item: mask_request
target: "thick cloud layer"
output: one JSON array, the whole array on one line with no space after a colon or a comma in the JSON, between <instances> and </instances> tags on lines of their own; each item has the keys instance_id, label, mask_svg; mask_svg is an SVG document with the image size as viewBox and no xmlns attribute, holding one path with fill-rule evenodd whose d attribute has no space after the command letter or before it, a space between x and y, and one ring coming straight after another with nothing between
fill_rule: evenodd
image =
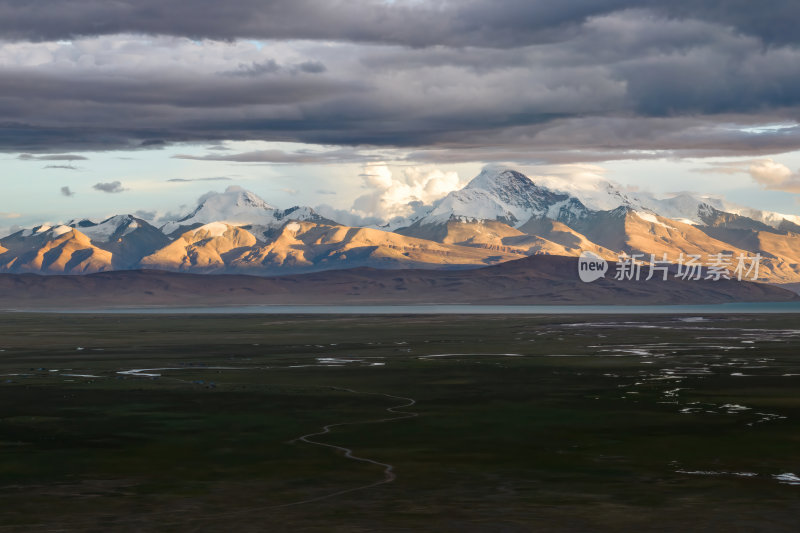
<instances>
[{"instance_id":1,"label":"thick cloud layer","mask_svg":"<svg viewBox=\"0 0 800 533\"><path fill-rule=\"evenodd\" d=\"M361 152L365 146L403 150L413 161L599 161L616 158L772 154L800 148L800 37L791 24L800 14L798 3L776 0L763 7L747 1L656 2L647 0L567 1L333 1L329 0L194 2L69 0L0 1L0 98L0 151L38 154L87 150L158 148L171 143L235 140L289 141L328 146L326 152L221 154L211 151L207 160L292 163L372 160Z\"/></svg>"},{"instance_id":2,"label":"thick cloud layer","mask_svg":"<svg viewBox=\"0 0 800 533\"><path fill-rule=\"evenodd\" d=\"M740 32L756 36L768 43L797 42L800 37L796 31L797 3L793 0L771 0L766 4L745 0L657 0L560 0L461 0L454 2L443 0L394 0L230 0L226 2L211 0L40 0L33 1L0 0L0 37L12 40L56 40L87 36L135 33L229 40L240 39L302 39L397 44L415 47L442 45L448 46L513 47L563 40L574 34L587 19L625 10L646 9L668 17L710 21L733 27Z\"/></svg>"}]
</instances>

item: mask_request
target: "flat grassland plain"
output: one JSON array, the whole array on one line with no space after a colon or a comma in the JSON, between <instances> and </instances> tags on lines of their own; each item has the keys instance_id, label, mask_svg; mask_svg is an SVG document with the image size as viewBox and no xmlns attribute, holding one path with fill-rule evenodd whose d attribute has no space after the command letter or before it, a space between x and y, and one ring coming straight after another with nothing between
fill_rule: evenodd
<instances>
[{"instance_id":1,"label":"flat grassland plain","mask_svg":"<svg viewBox=\"0 0 800 533\"><path fill-rule=\"evenodd\" d=\"M696 531L795 531L800 513L800 329L797 316L771 315L690 317L632 316L310 316L236 315L217 316L5 314L0 325L0 531Z\"/></svg>"}]
</instances>

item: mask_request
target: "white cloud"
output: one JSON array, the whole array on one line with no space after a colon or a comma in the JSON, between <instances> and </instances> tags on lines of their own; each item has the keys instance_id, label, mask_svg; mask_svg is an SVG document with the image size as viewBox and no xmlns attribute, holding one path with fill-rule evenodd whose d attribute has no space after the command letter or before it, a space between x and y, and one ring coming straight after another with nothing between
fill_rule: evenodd
<instances>
[{"instance_id":1,"label":"white cloud","mask_svg":"<svg viewBox=\"0 0 800 533\"><path fill-rule=\"evenodd\" d=\"M598 186L604 186L608 181L606 176L607 170L602 166L590 164L566 164L540 167L529 175L534 182L552 188L569 192L596 190Z\"/></svg>"},{"instance_id":2,"label":"white cloud","mask_svg":"<svg viewBox=\"0 0 800 533\"><path fill-rule=\"evenodd\" d=\"M349 209L339 209L327 204L321 204L314 207L315 211L322 216L345 226L376 226L381 225L384 221L376 217L366 217Z\"/></svg>"},{"instance_id":3,"label":"white cloud","mask_svg":"<svg viewBox=\"0 0 800 533\"><path fill-rule=\"evenodd\" d=\"M777 190L795 193L800 193L800 173L794 172L788 167L769 158L756 161L749 166L748 171L752 178L763 187L770 190Z\"/></svg>"},{"instance_id":4,"label":"white cloud","mask_svg":"<svg viewBox=\"0 0 800 533\"><path fill-rule=\"evenodd\" d=\"M446 172L430 167L407 167L394 170L384 163L367 164L362 175L364 186L369 192L356 198L350 210L363 217L374 217L384 220L411 215L419 205L429 205L454 190L460 189L465 184L456 172Z\"/></svg>"}]
</instances>

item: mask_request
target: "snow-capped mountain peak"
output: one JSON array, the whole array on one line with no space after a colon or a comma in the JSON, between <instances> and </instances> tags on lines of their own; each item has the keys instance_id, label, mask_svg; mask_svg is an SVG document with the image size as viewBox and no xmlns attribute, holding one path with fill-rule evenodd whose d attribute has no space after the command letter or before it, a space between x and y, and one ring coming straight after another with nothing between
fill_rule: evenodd
<instances>
[{"instance_id":1,"label":"snow-capped mountain peak","mask_svg":"<svg viewBox=\"0 0 800 533\"><path fill-rule=\"evenodd\" d=\"M199 199L197 207L189 214L178 220L166 223L161 229L167 235L174 235L183 231L188 227L219 222L235 226L245 226L251 228L254 234L261 235L265 232L278 227L288 220L302 220L331 222L326 220L309 207L296 206L283 210L277 209L255 194L238 186L230 186L222 193L212 192L205 195Z\"/></svg>"},{"instance_id":2,"label":"snow-capped mountain peak","mask_svg":"<svg viewBox=\"0 0 800 533\"><path fill-rule=\"evenodd\" d=\"M98 222L89 219L71 220L65 225L76 229L88 236L93 242L106 242L119 239L133 232L146 224L144 221L128 214L129 215L116 215Z\"/></svg>"},{"instance_id":3,"label":"snow-capped mountain peak","mask_svg":"<svg viewBox=\"0 0 800 533\"><path fill-rule=\"evenodd\" d=\"M255 194L238 186L230 186L222 193L214 193L206 196L201 205L207 209L224 209L232 207L239 209L255 209L274 210L275 208Z\"/></svg>"},{"instance_id":4,"label":"snow-capped mountain peak","mask_svg":"<svg viewBox=\"0 0 800 533\"><path fill-rule=\"evenodd\" d=\"M230 186L222 193L209 193L200 198L198 208L178 222L186 222L190 221L208 223L216 221L223 221L235 224L249 224L272 218L275 208L253 193L237 186Z\"/></svg>"},{"instance_id":5,"label":"snow-capped mountain peak","mask_svg":"<svg viewBox=\"0 0 800 533\"><path fill-rule=\"evenodd\" d=\"M267 226L274 222L276 209L254 193L237 186L230 186L222 193L210 192L200 198L197 206L191 213L176 221L169 222L160 229L166 234L171 234L186 226L201 225L217 222L222 222L236 226L247 225L262 225Z\"/></svg>"},{"instance_id":6,"label":"snow-capped mountain peak","mask_svg":"<svg viewBox=\"0 0 800 533\"><path fill-rule=\"evenodd\" d=\"M500 169L486 168L468 183L465 188L478 189L493 191L514 190L523 191L530 187L533 183L528 177L521 173L512 169Z\"/></svg>"},{"instance_id":7,"label":"snow-capped mountain peak","mask_svg":"<svg viewBox=\"0 0 800 533\"><path fill-rule=\"evenodd\" d=\"M43 224L29 229L21 230L13 234L8 236L9 238L46 240L56 238L70 232L74 228L61 224L52 225L48 224Z\"/></svg>"},{"instance_id":8,"label":"snow-capped mountain peak","mask_svg":"<svg viewBox=\"0 0 800 533\"><path fill-rule=\"evenodd\" d=\"M43 224L29 229L22 230L19 234L20 237L29 237L35 235L39 235L44 233L52 229L52 226L48 224Z\"/></svg>"},{"instance_id":9,"label":"snow-capped mountain peak","mask_svg":"<svg viewBox=\"0 0 800 533\"><path fill-rule=\"evenodd\" d=\"M445 223L452 220L465 221L489 220L503 222L512 226L520 226L533 217L549 217L557 219L564 216L568 219L580 218L586 209L580 201L568 194L558 193L539 186L522 173L508 169L485 169L461 190L452 192L445 197L423 218L417 222L421 225Z\"/></svg>"},{"instance_id":10,"label":"snow-capped mountain peak","mask_svg":"<svg viewBox=\"0 0 800 533\"><path fill-rule=\"evenodd\" d=\"M199 234L204 238L214 238L223 236L232 226L219 222L211 222L192 230L192 234L195 236Z\"/></svg>"}]
</instances>

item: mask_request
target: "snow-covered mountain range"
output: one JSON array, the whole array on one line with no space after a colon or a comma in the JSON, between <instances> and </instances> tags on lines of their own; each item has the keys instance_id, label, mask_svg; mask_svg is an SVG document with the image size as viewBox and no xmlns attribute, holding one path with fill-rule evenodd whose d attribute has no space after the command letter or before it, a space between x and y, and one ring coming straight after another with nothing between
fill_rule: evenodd
<instances>
[{"instance_id":1,"label":"snow-covered mountain range","mask_svg":"<svg viewBox=\"0 0 800 533\"><path fill-rule=\"evenodd\" d=\"M396 221L393 226L398 228L418 223L422 225L442 223L451 220L496 220L519 226L534 216L567 222L583 219L588 211L608 211L624 206L638 212L647 212L693 225L706 223L707 214L713 210L743 216L776 228L783 224L790 223L800 226L800 216L759 210L734 204L717 197L683 192L662 198L651 193L640 191L626 191L623 187L608 181L598 180L590 187L577 187L565 179L549 177L537 183L513 169L488 169L483 171L462 189L452 192L432 206L424 216L404 221Z\"/></svg>"},{"instance_id":2,"label":"snow-covered mountain range","mask_svg":"<svg viewBox=\"0 0 800 533\"><path fill-rule=\"evenodd\" d=\"M451 192L412 220L394 224L393 231L362 227L347 227L321 216L309 207L276 208L252 193L238 187L229 187L224 193L207 193L187 215L158 227L134 215L118 215L99 221L78 219L52 226L44 225L19 231L0 240L0 272L78 273L141 268L210 273L239 272L263 275L369 266L383 268L451 268L493 264L533 254L576 256L588 249L610 260L622 253L664 254L676 258L681 254L762 254L762 279L775 282L800 282L800 217L739 207L713 197L685 193L663 199L647 193L627 191L609 182L599 182L593 187L572 187L569 182L535 181L512 169L482 171L462 189Z\"/></svg>"},{"instance_id":3,"label":"snow-covered mountain range","mask_svg":"<svg viewBox=\"0 0 800 533\"><path fill-rule=\"evenodd\" d=\"M266 234L291 220L327 223L332 222L317 214L311 207L297 206L283 210L274 207L253 193L236 186L230 186L222 193L210 193L201 198L198 206L189 214L175 221L166 222L160 229L165 235L176 236L189 229L202 225L214 222L222 222L235 226L242 226L250 228L255 234L261 235Z\"/></svg>"}]
</instances>

